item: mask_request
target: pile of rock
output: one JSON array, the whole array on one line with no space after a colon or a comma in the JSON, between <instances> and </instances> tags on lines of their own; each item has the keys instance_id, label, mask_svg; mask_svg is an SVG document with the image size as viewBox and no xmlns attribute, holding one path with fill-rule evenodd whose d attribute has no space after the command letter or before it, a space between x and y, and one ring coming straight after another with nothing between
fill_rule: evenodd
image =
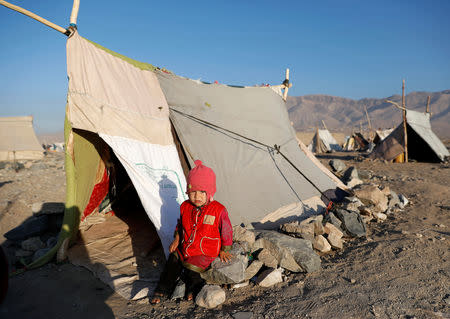
<instances>
[{"instance_id":1,"label":"pile of rock","mask_svg":"<svg viewBox=\"0 0 450 319\"><path fill-rule=\"evenodd\" d=\"M29 218L19 226L5 233L4 236L8 241L9 248L14 251L14 256L9 256L10 264L28 264L38 259L46 254L50 249L56 245L57 241L57 235L61 228L65 208L63 203L43 203L39 202L32 205L33 216Z\"/></svg>"},{"instance_id":2,"label":"pile of rock","mask_svg":"<svg viewBox=\"0 0 450 319\"><path fill-rule=\"evenodd\" d=\"M228 283L233 288L245 287L251 283L264 287L268 287L283 281L283 274L285 270L291 272L314 272L321 269L321 256L334 250L343 250L345 240L354 237L360 238L366 236L366 223L373 221L383 221L387 219L387 215L402 209L408 204L408 200L402 195L398 195L387 187L382 188L376 185L366 184L360 179L358 172L353 166L345 170L345 164L334 161L332 167L338 168L341 173L337 174L352 188L353 194L337 204L324 214L315 216L281 225L279 231L261 230L252 230L239 226L233 227L233 244L231 252L233 256L231 263L222 263L218 257L211 265L211 268L201 275L208 282L196 299L196 303L200 306L210 308L216 307L225 301L225 292L220 286Z\"/></svg>"}]
</instances>

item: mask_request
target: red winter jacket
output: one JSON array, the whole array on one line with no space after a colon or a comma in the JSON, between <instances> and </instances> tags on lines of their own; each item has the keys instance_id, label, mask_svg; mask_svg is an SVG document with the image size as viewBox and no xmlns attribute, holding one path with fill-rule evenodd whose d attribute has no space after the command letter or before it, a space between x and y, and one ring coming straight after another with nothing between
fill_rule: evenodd
<instances>
[{"instance_id":1,"label":"red winter jacket","mask_svg":"<svg viewBox=\"0 0 450 319\"><path fill-rule=\"evenodd\" d=\"M183 259L195 256L202 256L217 257L220 250L228 250L232 244L232 229L226 208L217 201L213 201L206 205L198 208L188 200L183 202L180 208L181 216L181 227L178 227L181 239L180 252Z\"/></svg>"}]
</instances>

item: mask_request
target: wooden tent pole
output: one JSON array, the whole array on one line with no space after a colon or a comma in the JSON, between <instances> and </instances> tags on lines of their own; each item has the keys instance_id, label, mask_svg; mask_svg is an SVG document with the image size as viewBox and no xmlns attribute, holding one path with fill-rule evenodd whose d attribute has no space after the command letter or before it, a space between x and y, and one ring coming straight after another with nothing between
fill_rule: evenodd
<instances>
[{"instance_id":1,"label":"wooden tent pole","mask_svg":"<svg viewBox=\"0 0 450 319\"><path fill-rule=\"evenodd\" d=\"M321 120L323 125L326 131L327 130L328 130L325 124L324 120Z\"/></svg>"},{"instance_id":2,"label":"wooden tent pole","mask_svg":"<svg viewBox=\"0 0 450 319\"><path fill-rule=\"evenodd\" d=\"M405 81L403 78L402 83L402 101L403 115L403 119L404 139L405 149L404 153L405 157L405 162L408 162L408 148L407 129L406 113L405 96Z\"/></svg>"},{"instance_id":3,"label":"wooden tent pole","mask_svg":"<svg viewBox=\"0 0 450 319\"><path fill-rule=\"evenodd\" d=\"M70 18L70 25L72 26L76 26L77 22L78 11L79 11L80 0L74 0L73 6Z\"/></svg>"},{"instance_id":4,"label":"wooden tent pole","mask_svg":"<svg viewBox=\"0 0 450 319\"><path fill-rule=\"evenodd\" d=\"M285 79L283 83L284 87L283 100L286 101L287 99L288 89L292 86L289 82L289 68L287 68L285 74Z\"/></svg>"},{"instance_id":5,"label":"wooden tent pole","mask_svg":"<svg viewBox=\"0 0 450 319\"><path fill-rule=\"evenodd\" d=\"M36 20L60 32L66 35L70 35L70 31L55 24L31 12L18 6L14 5L3 0L0 0L0 5L2 5L10 9L18 12Z\"/></svg>"},{"instance_id":6,"label":"wooden tent pole","mask_svg":"<svg viewBox=\"0 0 450 319\"><path fill-rule=\"evenodd\" d=\"M372 134L373 132L371 123L370 118L368 114L368 112L366 107L364 104L364 107L367 119L368 120L369 132L370 139L374 138L372 136Z\"/></svg>"},{"instance_id":7,"label":"wooden tent pole","mask_svg":"<svg viewBox=\"0 0 450 319\"><path fill-rule=\"evenodd\" d=\"M427 101L426 109L426 113L430 113L430 117L431 119L430 107L429 109L431 96L428 96Z\"/></svg>"}]
</instances>

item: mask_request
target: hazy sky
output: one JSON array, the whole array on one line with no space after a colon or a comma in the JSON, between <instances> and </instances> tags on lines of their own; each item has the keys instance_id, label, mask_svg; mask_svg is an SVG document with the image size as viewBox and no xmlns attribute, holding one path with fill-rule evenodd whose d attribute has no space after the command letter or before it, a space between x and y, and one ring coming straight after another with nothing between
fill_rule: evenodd
<instances>
[{"instance_id":1,"label":"hazy sky","mask_svg":"<svg viewBox=\"0 0 450 319\"><path fill-rule=\"evenodd\" d=\"M166 68L179 75L211 82L216 81L234 85L279 84L283 81L285 69L290 68L292 86L289 95L325 94L356 99L367 97L381 98L401 93L401 79L406 78L408 91L438 91L450 89L450 0L424 0L366 1L362 0L282 1L231 0L201 1L129 1L81 0L78 22L78 28L80 35L131 58ZM34 115L34 128L39 133L63 130L67 85L66 60L65 52L66 36L10 9L0 6L0 116ZM63 27L67 27L73 1L63 0L10 0L14 4L23 7Z\"/></svg>"}]
</instances>

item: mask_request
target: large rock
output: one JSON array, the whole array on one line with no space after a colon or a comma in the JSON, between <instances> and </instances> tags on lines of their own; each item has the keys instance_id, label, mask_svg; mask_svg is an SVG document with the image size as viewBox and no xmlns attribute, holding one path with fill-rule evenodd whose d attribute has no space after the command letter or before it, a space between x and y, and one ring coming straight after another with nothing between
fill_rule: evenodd
<instances>
[{"instance_id":1,"label":"large rock","mask_svg":"<svg viewBox=\"0 0 450 319\"><path fill-rule=\"evenodd\" d=\"M321 235L317 235L319 236L316 236L314 241L313 244L314 249L315 249L323 253L327 253L327 252L331 251L331 246L327 239Z\"/></svg>"},{"instance_id":2,"label":"large rock","mask_svg":"<svg viewBox=\"0 0 450 319\"><path fill-rule=\"evenodd\" d=\"M265 249L265 248L258 253L257 257L259 261L263 262L264 265L271 268L276 268L278 265L278 261L276 257L272 255L269 249Z\"/></svg>"},{"instance_id":3,"label":"large rock","mask_svg":"<svg viewBox=\"0 0 450 319\"><path fill-rule=\"evenodd\" d=\"M356 212L352 212L341 209L336 209L336 216L340 219L342 223L341 227L351 236L356 237L362 237L366 236L366 229L365 224L360 214Z\"/></svg>"},{"instance_id":4,"label":"large rock","mask_svg":"<svg viewBox=\"0 0 450 319\"><path fill-rule=\"evenodd\" d=\"M259 271L262 267L263 266L263 262L258 260L254 260L247 268L245 271L245 276L244 280L247 281L254 277Z\"/></svg>"},{"instance_id":5,"label":"large rock","mask_svg":"<svg viewBox=\"0 0 450 319\"><path fill-rule=\"evenodd\" d=\"M338 159L333 159L329 161L329 164L330 166L334 171L339 173L344 171L346 168L346 166L344 162Z\"/></svg>"},{"instance_id":6,"label":"large rock","mask_svg":"<svg viewBox=\"0 0 450 319\"><path fill-rule=\"evenodd\" d=\"M324 216L323 222L328 222L332 224L337 228L342 231L343 231L343 228L341 227L342 223L336 216L333 212L330 212Z\"/></svg>"},{"instance_id":7,"label":"large rock","mask_svg":"<svg viewBox=\"0 0 450 319\"><path fill-rule=\"evenodd\" d=\"M334 235L335 237L342 238L343 236L343 234L341 230L332 224L327 222L324 226L324 230L327 235Z\"/></svg>"},{"instance_id":8,"label":"large rock","mask_svg":"<svg viewBox=\"0 0 450 319\"><path fill-rule=\"evenodd\" d=\"M364 204L369 205L373 205L379 209L379 212L385 212L388 207L388 199L379 188L373 185L362 185L354 189L355 196L359 198Z\"/></svg>"},{"instance_id":9,"label":"large rock","mask_svg":"<svg viewBox=\"0 0 450 319\"><path fill-rule=\"evenodd\" d=\"M269 268L260 274L257 279L256 282L259 286L265 287L269 287L275 284L282 282L282 270L281 268L277 269L273 269Z\"/></svg>"},{"instance_id":10,"label":"large rock","mask_svg":"<svg viewBox=\"0 0 450 319\"><path fill-rule=\"evenodd\" d=\"M336 233L333 232L333 233L328 234L326 239L328 241L332 248L337 249L342 249L343 247L343 245L342 236L340 236Z\"/></svg>"},{"instance_id":11,"label":"large rock","mask_svg":"<svg viewBox=\"0 0 450 319\"><path fill-rule=\"evenodd\" d=\"M255 240L255 236L254 232L246 229L246 228L239 226L234 226L233 229L233 241L236 242L247 242L250 246L254 244Z\"/></svg>"},{"instance_id":12,"label":"large rock","mask_svg":"<svg viewBox=\"0 0 450 319\"><path fill-rule=\"evenodd\" d=\"M242 248L238 243L233 243L231 251L232 257L230 262L226 263L222 262L220 258L216 258L211 264L211 268L205 272L201 273L201 277L209 283L214 284L226 284L239 283L245 280L245 271L247 267L248 263L248 258L246 254Z\"/></svg>"},{"instance_id":13,"label":"large rock","mask_svg":"<svg viewBox=\"0 0 450 319\"><path fill-rule=\"evenodd\" d=\"M298 222L290 222L292 223L288 223L281 225L280 229L284 232L294 236L297 237L303 238L312 241L314 240L315 227L313 222L309 223L304 223L299 225Z\"/></svg>"},{"instance_id":14,"label":"large rock","mask_svg":"<svg viewBox=\"0 0 450 319\"><path fill-rule=\"evenodd\" d=\"M226 298L226 296L225 292L221 287L213 285L205 285L202 289L198 294L195 301L198 306L210 309L214 308L225 302Z\"/></svg>"},{"instance_id":15,"label":"large rock","mask_svg":"<svg viewBox=\"0 0 450 319\"><path fill-rule=\"evenodd\" d=\"M321 261L319 256L314 252L311 241L299 238L295 238L273 231L260 231L262 232L257 236L263 240L264 248L269 249L272 255L273 255L278 259L278 263L281 267L294 272L312 272L320 270L321 266Z\"/></svg>"},{"instance_id":16,"label":"large rock","mask_svg":"<svg viewBox=\"0 0 450 319\"><path fill-rule=\"evenodd\" d=\"M49 220L48 215L41 215L43 216L33 217L27 220L19 226L11 230L3 235L8 239L14 241L19 241L34 236L38 236L44 234L48 229L48 222Z\"/></svg>"},{"instance_id":17,"label":"large rock","mask_svg":"<svg viewBox=\"0 0 450 319\"><path fill-rule=\"evenodd\" d=\"M359 181L359 177L357 169L355 167L351 166L344 172L342 180L343 180L343 182L347 183L354 179L358 179Z\"/></svg>"},{"instance_id":18,"label":"large rock","mask_svg":"<svg viewBox=\"0 0 450 319\"><path fill-rule=\"evenodd\" d=\"M401 203L400 202L399 196L393 191L391 189L390 194L390 199L388 204L389 208L400 207Z\"/></svg>"}]
</instances>

